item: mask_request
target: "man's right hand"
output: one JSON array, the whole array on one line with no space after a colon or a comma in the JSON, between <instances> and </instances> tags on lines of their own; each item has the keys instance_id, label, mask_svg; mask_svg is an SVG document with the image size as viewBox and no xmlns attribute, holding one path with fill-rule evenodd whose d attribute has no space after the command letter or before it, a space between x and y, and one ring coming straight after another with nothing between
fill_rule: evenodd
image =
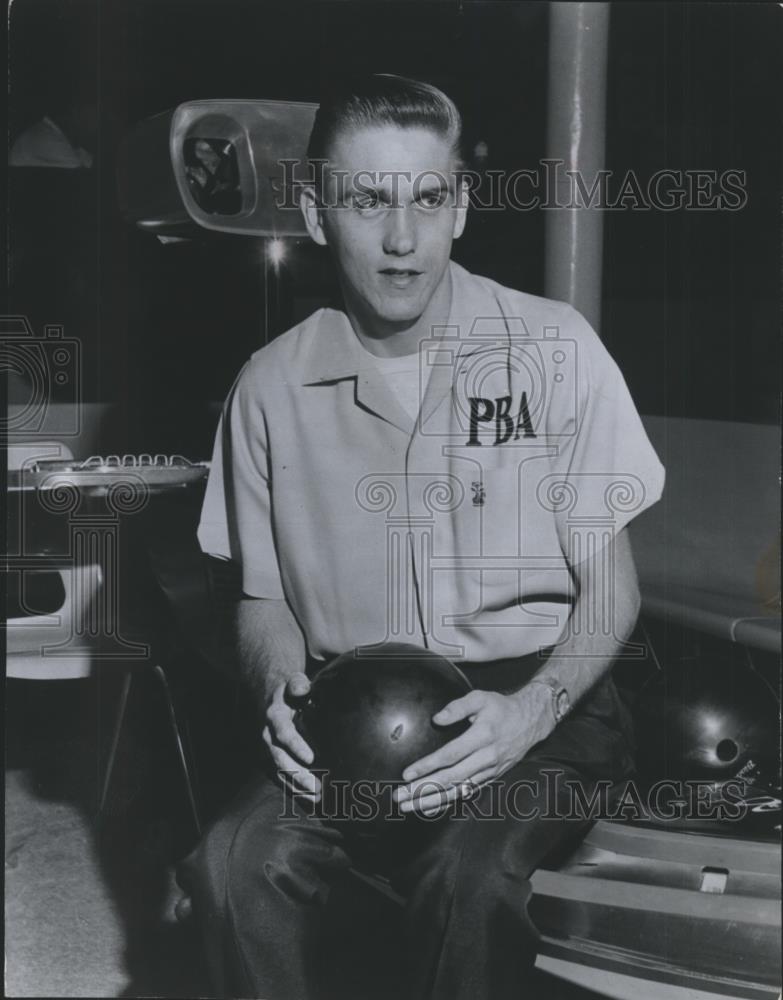
<instances>
[{"instance_id":1,"label":"man's right hand","mask_svg":"<svg viewBox=\"0 0 783 1000\"><path fill-rule=\"evenodd\" d=\"M266 709L266 724L262 734L283 785L299 797L307 799L314 803L320 800L321 784L318 778L307 769L306 765L312 765L314 757L313 752L297 730L293 721L295 713L292 703L307 696L310 689L310 681L304 672L294 674L275 688Z\"/></svg>"}]
</instances>

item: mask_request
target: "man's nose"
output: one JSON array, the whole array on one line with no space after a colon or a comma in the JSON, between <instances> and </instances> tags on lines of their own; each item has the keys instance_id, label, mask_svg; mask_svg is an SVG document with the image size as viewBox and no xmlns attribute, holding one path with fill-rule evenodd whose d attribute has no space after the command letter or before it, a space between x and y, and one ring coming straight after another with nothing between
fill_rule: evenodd
<instances>
[{"instance_id":1,"label":"man's nose","mask_svg":"<svg viewBox=\"0 0 783 1000\"><path fill-rule=\"evenodd\" d=\"M415 221L412 216L413 214L408 206L401 205L393 207L388 213L386 229L384 235L384 244L383 248L386 253L398 256L403 256L412 253L416 247L416 234Z\"/></svg>"}]
</instances>

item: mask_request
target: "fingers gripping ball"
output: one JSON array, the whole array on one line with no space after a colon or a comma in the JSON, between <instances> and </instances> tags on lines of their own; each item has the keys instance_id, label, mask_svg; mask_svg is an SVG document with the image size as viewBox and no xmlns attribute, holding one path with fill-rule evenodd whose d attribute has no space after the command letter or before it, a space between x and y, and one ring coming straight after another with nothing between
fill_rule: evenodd
<instances>
[{"instance_id":1,"label":"fingers gripping ball","mask_svg":"<svg viewBox=\"0 0 783 1000\"><path fill-rule=\"evenodd\" d=\"M445 705L471 691L471 684L452 662L434 652L411 645L391 643L360 653L352 651L340 656L315 676L309 696L295 717L296 727L315 753L314 767L324 771L324 801L337 819L376 824L392 816L391 789L401 783L404 769L463 733L470 726L467 720L445 726L434 723L433 718Z\"/></svg>"}]
</instances>

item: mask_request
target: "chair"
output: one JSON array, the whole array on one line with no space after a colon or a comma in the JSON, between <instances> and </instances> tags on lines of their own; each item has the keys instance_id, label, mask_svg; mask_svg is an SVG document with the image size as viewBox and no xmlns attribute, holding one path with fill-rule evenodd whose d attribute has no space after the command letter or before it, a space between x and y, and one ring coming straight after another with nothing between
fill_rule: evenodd
<instances>
[{"instance_id":1,"label":"chair","mask_svg":"<svg viewBox=\"0 0 783 1000\"><path fill-rule=\"evenodd\" d=\"M102 580L101 567L95 564L43 568L34 564L31 557L31 567L19 566L15 571L19 577L20 610L27 613L8 618L6 627L7 677L34 680L53 680L85 678L91 675L92 661L89 649L83 645L71 650L64 648L75 632L81 634L96 599ZM73 459L72 452L64 445L49 440L34 443L10 445L8 449L8 470L20 470L41 459ZM37 582L54 594L62 593L62 604L52 613L36 613L35 609L27 607L25 581L33 573ZM36 553L22 553L24 558Z\"/></svg>"},{"instance_id":2,"label":"chair","mask_svg":"<svg viewBox=\"0 0 783 1000\"><path fill-rule=\"evenodd\" d=\"M12 572L18 579L19 606L6 622L6 673L9 678L34 681L72 680L95 677L102 664L109 663L124 673L99 800L99 815L104 813L134 674L139 666L150 666L150 660L102 660L96 638L100 628L100 593L104 583L102 567L98 564L75 564L62 556L49 560L41 544L42 553L22 551L13 568L5 567L10 581ZM153 674L161 685L195 828L200 834L200 822L186 749L166 672L161 664L152 662ZM9 445L7 453L8 470L20 470L41 459L74 459L68 446L58 442L41 440ZM39 593L45 592L50 600L50 609L43 613L28 600L31 579L36 582ZM77 644L72 642L74 635L79 637Z\"/></svg>"}]
</instances>

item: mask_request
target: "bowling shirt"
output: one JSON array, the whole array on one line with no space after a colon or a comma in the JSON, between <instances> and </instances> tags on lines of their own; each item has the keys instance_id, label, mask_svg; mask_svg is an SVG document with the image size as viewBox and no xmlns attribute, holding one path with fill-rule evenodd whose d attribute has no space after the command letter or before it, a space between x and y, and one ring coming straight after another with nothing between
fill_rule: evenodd
<instances>
[{"instance_id":1,"label":"bowling shirt","mask_svg":"<svg viewBox=\"0 0 783 1000\"><path fill-rule=\"evenodd\" d=\"M664 475L619 370L588 323L569 305L505 288L451 262L452 300L448 321L419 346L421 406L416 420L405 410L357 338L344 311L323 308L254 354L240 373L227 400L218 430L199 532L202 550L239 561L247 596L287 600L302 629L311 655L320 659L356 647L401 640L424 645L451 658L479 662L522 655L552 645L564 634L574 601L573 569L602 550L629 521L661 496ZM611 629L610 598L603 623Z\"/></svg>"}]
</instances>

